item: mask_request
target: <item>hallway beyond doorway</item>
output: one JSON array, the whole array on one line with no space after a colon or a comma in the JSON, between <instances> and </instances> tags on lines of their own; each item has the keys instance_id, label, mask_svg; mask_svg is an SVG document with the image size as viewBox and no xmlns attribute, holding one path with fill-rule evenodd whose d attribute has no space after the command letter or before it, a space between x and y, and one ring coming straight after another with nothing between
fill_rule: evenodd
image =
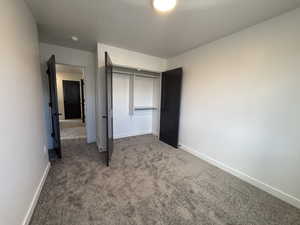
<instances>
[{"instance_id":1,"label":"hallway beyond doorway","mask_svg":"<svg viewBox=\"0 0 300 225\"><path fill-rule=\"evenodd\" d=\"M60 122L60 126L61 140L76 139L81 139L86 138L86 134L85 125L82 121L83 120L61 120Z\"/></svg>"}]
</instances>

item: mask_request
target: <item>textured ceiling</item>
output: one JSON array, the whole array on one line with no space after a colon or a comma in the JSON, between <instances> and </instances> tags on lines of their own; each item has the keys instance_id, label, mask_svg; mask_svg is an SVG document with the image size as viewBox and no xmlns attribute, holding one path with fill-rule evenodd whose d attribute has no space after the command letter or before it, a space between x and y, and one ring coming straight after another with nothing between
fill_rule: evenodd
<instances>
[{"instance_id":1,"label":"textured ceiling","mask_svg":"<svg viewBox=\"0 0 300 225\"><path fill-rule=\"evenodd\" d=\"M178 0L178 4L175 10L169 13L165 14L158 13L154 11L150 0L26 0L33 13L37 21L42 42L50 43L89 51L96 50L96 43L99 42L164 58L171 57L198 46L215 40L293 9L299 7L300 0ZM80 40L77 42L72 41L71 36L76 35Z\"/></svg>"}]
</instances>

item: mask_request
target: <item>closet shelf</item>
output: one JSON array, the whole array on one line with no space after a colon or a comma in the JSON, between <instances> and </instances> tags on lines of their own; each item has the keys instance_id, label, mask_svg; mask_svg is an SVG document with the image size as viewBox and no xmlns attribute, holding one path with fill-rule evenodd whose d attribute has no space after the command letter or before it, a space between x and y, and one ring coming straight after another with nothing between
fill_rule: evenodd
<instances>
[{"instance_id":1,"label":"closet shelf","mask_svg":"<svg viewBox=\"0 0 300 225\"><path fill-rule=\"evenodd\" d=\"M135 112L136 111L143 110L157 110L157 108L155 107L134 107Z\"/></svg>"}]
</instances>

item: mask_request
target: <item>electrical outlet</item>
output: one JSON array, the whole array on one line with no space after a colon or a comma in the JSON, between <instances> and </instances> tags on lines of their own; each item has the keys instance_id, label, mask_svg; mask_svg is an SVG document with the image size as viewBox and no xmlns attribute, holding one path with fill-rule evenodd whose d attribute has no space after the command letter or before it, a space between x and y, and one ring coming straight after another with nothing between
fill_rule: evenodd
<instances>
[{"instance_id":1,"label":"electrical outlet","mask_svg":"<svg viewBox=\"0 0 300 225\"><path fill-rule=\"evenodd\" d=\"M44 152L45 154L48 153L48 149L46 145L44 145Z\"/></svg>"}]
</instances>

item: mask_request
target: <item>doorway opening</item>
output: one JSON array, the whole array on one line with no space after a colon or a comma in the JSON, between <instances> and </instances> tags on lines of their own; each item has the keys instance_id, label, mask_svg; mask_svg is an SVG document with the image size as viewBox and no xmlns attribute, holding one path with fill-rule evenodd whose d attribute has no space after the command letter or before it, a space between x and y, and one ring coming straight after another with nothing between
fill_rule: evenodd
<instances>
[{"instance_id":1,"label":"doorway opening","mask_svg":"<svg viewBox=\"0 0 300 225\"><path fill-rule=\"evenodd\" d=\"M75 66L60 64L56 64L56 80L57 90L58 110L59 114L60 136L60 140L79 139L86 139L85 112L85 108L84 69L83 67Z\"/></svg>"}]
</instances>

